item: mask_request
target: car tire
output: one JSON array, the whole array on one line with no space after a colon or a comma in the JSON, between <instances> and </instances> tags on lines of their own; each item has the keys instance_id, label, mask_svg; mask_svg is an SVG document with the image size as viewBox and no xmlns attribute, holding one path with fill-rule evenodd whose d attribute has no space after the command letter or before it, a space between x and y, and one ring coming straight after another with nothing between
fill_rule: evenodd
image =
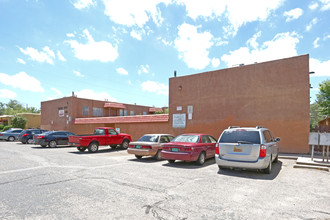
<instances>
[{"instance_id":1,"label":"car tire","mask_svg":"<svg viewBox=\"0 0 330 220\"><path fill-rule=\"evenodd\" d=\"M276 158L274 160L275 163L279 162L278 161L278 156L279 156L277 152Z\"/></svg>"},{"instance_id":2,"label":"car tire","mask_svg":"<svg viewBox=\"0 0 330 220\"><path fill-rule=\"evenodd\" d=\"M94 153L98 151L99 145L97 142L93 142L91 143L90 143L88 147L88 151L91 153Z\"/></svg>"},{"instance_id":3,"label":"car tire","mask_svg":"<svg viewBox=\"0 0 330 220\"><path fill-rule=\"evenodd\" d=\"M117 145L111 145L109 146L113 149L116 149Z\"/></svg>"},{"instance_id":4,"label":"car tire","mask_svg":"<svg viewBox=\"0 0 330 220\"><path fill-rule=\"evenodd\" d=\"M56 141L52 140L53 141L50 141L48 145L49 145L50 148L54 148L58 146L57 145Z\"/></svg>"},{"instance_id":5,"label":"car tire","mask_svg":"<svg viewBox=\"0 0 330 220\"><path fill-rule=\"evenodd\" d=\"M168 160L169 163L173 164L175 161L176 160Z\"/></svg>"},{"instance_id":6,"label":"car tire","mask_svg":"<svg viewBox=\"0 0 330 220\"><path fill-rule=\"evenodd\" d=\"M41 145L41 147L45 148L47 145Z\"/></svg>"},{"instance_id":7,"label":"car tire","mask_svg":"<svg viewBox=\"0 0 330 220\"><path fill-rule=\"evenodd\" d=\"M121 145L123 149L127 149L129 145L129 142L126 138L122 143L122 145Z\"/></svg>"},{"instance_id":8,"label":"car tire","mask_svg":"<svg viewBox=\"0 0 330 220\"><path fill-rule=\"evenodd\" d=\"M222 166L218 165L219 170L224 169Z\"/></svg>"},{"instance_id":9,"label":"car tire","mask_svg":"<svg viewBox=\"0 0 330 220\"><path fill-rule=\"evenodd\" d=\"M158 150L155 156L155 159L159 161L160 160L162 159L161 154L161 150Z\"/></svg>"},{"instance_id":10,"label":"car tire","mask_svg":"<svg viewBox=\"0 0 330 220\"><path fill-rule=\"evenodd\" d=\"M83 152L86 150L86 147L77 147L78 151Z\"/></svg>"},{"instance_id":11,"label":"car tire","mask_svg":"<svg viewBox=\"0 0 330 220\"><path fill-rule=\"evenodd\" d=\"M143 157L139 155L135 155L135 156L137 159L141 159Z\"/></svg>"},{"instance_id":12,"label":"car tire","mask_svg":"<svg viewBox=\"0 0 330 220\"><path fill-rule=\"evenodd\" d=\"M33 144L34 140L33 142L33 139L29 138L31 139L28 139L25 143L29 144Z\"/></svg>"},{"instance_id":13,"label":"car tire","mask_svg":"<svg viewBox=\"0 0 330 220\"><path fill-rule=\"evenodd\" d=\"M11 136L9 138L8 136L8 141L12 141L11 142L15 140L15 137Z\"/></svg>"},{"instance_id":14,"label":"car tire","mask_svg":"<svg viewBox=\"0 0 330 220\"><path fill-rule=\"evenodd\" d=\"M263 173L270 174L271 173L272 167L272 159L271 157L268 167L263 170L265 172Z\"/></svg>"},{"instance_id":15,"label":"car tire","mask_svg":"<svg viewBox=\"0 0 330 220\"><path fill-rule=\"evenodd\" d=\"M199 165L203 165L205 162L205 154L206 153L202 152L201 153L199 156L197 161L195 162Z\"/></svg>"}]
</instances>

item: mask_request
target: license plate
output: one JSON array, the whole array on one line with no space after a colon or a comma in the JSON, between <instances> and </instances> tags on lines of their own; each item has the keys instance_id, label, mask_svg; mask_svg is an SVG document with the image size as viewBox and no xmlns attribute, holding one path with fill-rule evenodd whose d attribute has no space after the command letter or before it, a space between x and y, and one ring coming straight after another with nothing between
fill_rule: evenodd
<instances>
[{"instance_id":1,"label":"license plate","mask_svg":"<svg viewBox=\"0 0 330 220\"><path fill-rule=\"evenodd\" d=\"M178 152L180 150L177 148L172 148L172 152Z\"/></svg>"},{"instance_id":2,"label":"license plate","mask_svg":"<svg viewBox=\"0 0 330 220\"><path fill-rule=\"evenodd\" d=\"M243 149L239 148L234 147L234 152L242 152L242 150Z\"/></svg>"},{"instance_id":3,"label":"license plate","mask_svg":"<svg viewBox=\"0 0 330 220\"><path fill-rule=\"evenodd\" d=\"M140 149L141 147L141 145L137 145L134 147Z\"/></svg>"},{"instance_id":4,"label":"license plate","mask_svg":"<svg viewBox=\"0 0 330 220\"><path fill-rule=\"evenodd\" d=\"M75 146L75 143L70 144L73 146Z\"/></svg>"}]
</instances>

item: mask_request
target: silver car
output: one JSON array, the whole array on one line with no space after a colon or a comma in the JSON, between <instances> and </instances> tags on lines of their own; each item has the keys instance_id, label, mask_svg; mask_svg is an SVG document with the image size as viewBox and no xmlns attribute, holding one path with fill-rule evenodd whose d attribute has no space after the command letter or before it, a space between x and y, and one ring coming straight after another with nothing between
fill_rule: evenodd
<instances>
[{"instance_id":1,"label":"silver car","mask_svg":"<svg viewBox=\"0 0 330 220\"><path fill-rule=\"evenodd\" d=\"M19 134L24 130L20 128L12 128L10 129L0 133L0 140L12 141L17 140L19 135Z\"/></svg>"},{"instance_id":2,"label":"silver car","mask_svg":"<svg viewBox=\"0 0 330 220\"><path fill-rule=\"evenodd\" d=\"M257 170L262 170L266 173L271 173L272 167L272 162L277 162L278 158L279 148L277 142L280 141L280 138L274 138L270 130L266 128L260 126L254 127L243 127L233 126L224 130L219 138L217 143L216 148L215 160L218 165L219 169L224 168L259 169Z\"/></svg>"}]
</instances>

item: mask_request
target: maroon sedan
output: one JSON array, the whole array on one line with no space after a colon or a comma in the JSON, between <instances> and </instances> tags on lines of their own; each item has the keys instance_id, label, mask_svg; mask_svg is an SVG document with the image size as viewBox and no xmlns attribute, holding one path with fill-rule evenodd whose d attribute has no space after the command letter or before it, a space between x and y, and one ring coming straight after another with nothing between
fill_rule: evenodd
<instances>
[{"instance_id":1,"label":"maroon sedan","mask_svg":"<svg viewBox=\"0 0 330 220\"><path fill-rule=\"evenodd\" d=\"M184 134L177 137L169 143L163 144L162 151L161 155L163 159L167 159L169 163L173 163L177 160L192 161L196 161L200 165L204 164L205 160L209 158L214 158L215 152L216 139L210 135L206 134Z\"/></svg>"}]
</instances>

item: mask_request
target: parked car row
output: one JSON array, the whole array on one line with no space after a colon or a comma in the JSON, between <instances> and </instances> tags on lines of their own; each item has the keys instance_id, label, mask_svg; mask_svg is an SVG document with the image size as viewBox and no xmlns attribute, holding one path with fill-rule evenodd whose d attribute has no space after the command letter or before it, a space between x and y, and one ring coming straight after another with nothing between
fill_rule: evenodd
<instances>
[{"instance_id":1,"label":"parked car row","mask_svg":"<svg viewBox=\"0 0 330 220\"><path fill-rule=\"evenodd\" d=\"M17 140L17 139L19 135L23 130L24 129L18 128L12 128L3 132L0 132L0 140L13 141Z\"/></svg>"},{"instance_id":2,"label":"parked car row","mask_svg":"<svg viewBox=\"0 0 330 220\"><path fill-rule=\"evenodd\" d=\"M264 171L266 173L271 173L272 167L272 163L278 161L279 147L277 143L281 138L274 138L270 130L261 126L253 127L247 127L231 126L223 131L218 140L209 134L197 133L189 133L180 135L176 137L170 134L145 134L139 140L132 142L131 136L127 134L117 132L114 128L106 127L97 127L92 135L76 135L67 131L48 131L37 129L29 129L24 131L17 129L11 129L11 131L1 133L0 138L7 140L16 140L14 134L18 133L17 139L23 143L33 143L42 147L48 146L53 148L59 145L67 145L76 147L81 153L87 149L92 153L98 152L99 146L109 146L113 149L120 145L130 154L134 154L138 160L145 156L151 156L158 160L164 159L173 164L176 160L187 161L193 161L202 166L208 158L214 158L220 170L221 169L228 168L233 169L237 168L242 169L255 169Z\"/></svg>"}]
</instances>

